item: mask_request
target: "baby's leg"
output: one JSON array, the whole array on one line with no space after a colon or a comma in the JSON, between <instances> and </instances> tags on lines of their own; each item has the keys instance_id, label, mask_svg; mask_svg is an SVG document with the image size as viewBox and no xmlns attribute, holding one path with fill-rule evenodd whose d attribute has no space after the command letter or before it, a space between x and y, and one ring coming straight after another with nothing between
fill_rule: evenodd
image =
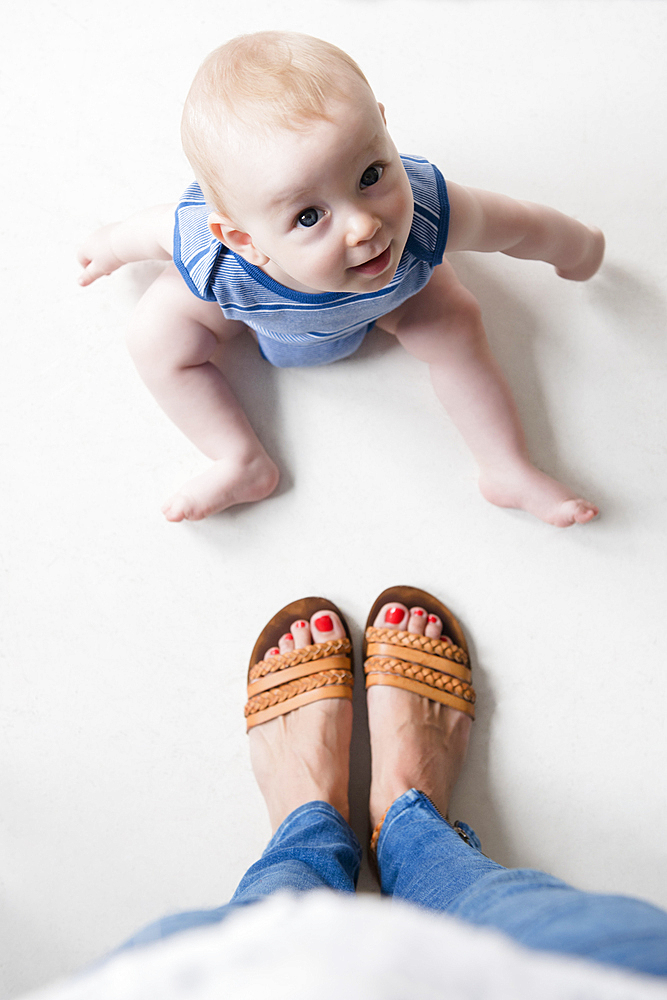
<instances>
[{"instance_id":1,"label":"baby's leg","mask_svg":"<svg viewBox=\"0 0 667 1000\"><path fill-rule=\"evenodd\" d=\"M144 381L168 416L214 464L202 474L189 481L161 508L169 521L198 520L236 504L262 499L274 490L278 481L278 470L261 445L223 374L210 360L219 343L244 329L243 324L226 320L217 304L198 299L187 287L174 266L170 265L145 293L132 319L128 337L130 353Z\"/></svg>"},{"instance_id":2,"label":"baby's leg","mask_svg":"<svg viewBox=\"0 0 667 1000\"><path fill-rule=\"evenodd\" d=\"M432 380L436 393L465 439L480 467L480 489L487 500L500 506L523 509L549 523L562 527L591 520L599 512L595 506L577 496L575 492L540 471L530 462L520 421L509 387L489 347L476 300L459 281L449 262L436 268L428 285L418 294L381 320L379 325L397 336L409 353L429 363Z\"/></svg>"}]
</instances>

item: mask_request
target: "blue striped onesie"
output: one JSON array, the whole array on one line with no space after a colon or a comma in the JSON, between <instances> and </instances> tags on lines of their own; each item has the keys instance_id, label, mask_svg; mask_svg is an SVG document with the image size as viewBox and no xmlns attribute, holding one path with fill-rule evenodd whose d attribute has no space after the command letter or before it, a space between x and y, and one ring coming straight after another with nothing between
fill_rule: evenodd
<instances>
[{"instance_id":1,"label":"blue striped onesie","mask_svg":"<svg viewBox=\"0 0 667 1000\"><path fill-rule=\"evenodd\" d=\"M201 299L218 302L226 318L243 321L256 332L261 353L273 366L284 367L319 365L346 357L357 349L376 320L396 308L426 285L434 267L442 262L449 226L449 205L445 181L437 167L421 157L401 156L415 197L413 223L397 270L391 282L380 290L367 293L328 292L313 294L296 291L281 285L258 268L226 248L211 233L206 222L211 210L196 182L189 186L177 207L174 241L174 261L190 289Z\"/></svg>"}]
</instances>

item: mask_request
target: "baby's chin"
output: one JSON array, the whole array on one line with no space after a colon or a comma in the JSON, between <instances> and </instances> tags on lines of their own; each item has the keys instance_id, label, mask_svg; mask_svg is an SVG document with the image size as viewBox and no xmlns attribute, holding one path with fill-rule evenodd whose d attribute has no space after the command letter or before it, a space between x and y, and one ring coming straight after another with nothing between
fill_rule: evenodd
<instances>
[{"instance_id":1,"label":"baby's chin","mask_svg":"<svg viewBox=\"0 0 667 1000\"><path fill-rule=\"evenodd\" d=\"M393 269L391 274L385 276L384 274L373 280L363 280L358 277L351 277L349 281L342 287L336 290L345 293L353 293L358 294L378 292L387 286L391 281L393 277Z\"/></svg>"},{"instance_id":2,"label":"baby's chin","mask_svg":"<svg viewBox=\"0 0 667 1000\"><path fill-rule=\"evenodd\" d=\"M338 290L345 292L364 293L364 292L371 293L379 291L386 287L394 278L397 267L397 265L389 268L384 272L379 275L373 277L369 277L352 273L349 277L349 280L345 282L345 286Z\"/></svg>"}]
</instances>

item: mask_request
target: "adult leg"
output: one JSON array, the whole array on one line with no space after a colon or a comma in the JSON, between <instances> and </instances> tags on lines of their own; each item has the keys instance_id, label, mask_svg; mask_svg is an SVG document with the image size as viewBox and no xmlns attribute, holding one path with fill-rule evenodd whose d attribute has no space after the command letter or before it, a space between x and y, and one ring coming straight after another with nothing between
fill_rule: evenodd
<instances>
[{"instance_id":1,"label":"adult leg","mask_svg":"<svg viewBox=\"0 0 667 1000\"><path fill-rule=\"evenodd\" d=\"M629 897L583 892L544 872L531 869L505 869L480 853L475 833L462 824L467 843L438 812L424 794L412 788L392 804L386 816L378 839L378 862L383 892L457 917L471 923L498 929L527 947L583 957L599 962L649 974L667 976L667 913L647 903Z\"/></svg>"},{"instance_id":2,"label":"adult leg","mask_svg":"<svg viewBox=\"0 0 667 1000\"><path fill-rule=\"evenodd\" d=\"M656 975L667 975L667 913L636 899L582 892L545 873L529 869L507 870L482 854L475 833L463 824L454 828L445 820L449 799L464 759L471 720L455 709L395 687L375 686L367 691L373 765L370 806L372 824L381 824L377 844L377 859L383 893L431 909L445 912L475 924L493 927L529 947L585 957L603 963ZM395 602L381 609L375 624L378 628L397 629L436 635L440 621L428 622L428 609L410 609Z\"/></svg>"},{"instance_id":3,"label":"adult leg","mask_svg":"<svg viewBox=\"0 0 667 1000\"><path fill-rule=\"evenodd\" d=\"M396 336L409 353L428 363L435 392L463 436L480 468L480 490L487 500L499 506L521 508L549 523L562 527L591 520L598 512L596 507L579 497L576 492L537 469L530 461L520 420L509 386L488 344L478 303L459 280L450 264L446 261L435 269L428 285L414 297L380 320L379 325Z\"/></svg>"},{"instance_id":4,"label":"adult leg","mask_svg":"<svg viewBox=\"0 0 667 1000\"><path fill-rule=\"evenodd\" d=\"M298 892L321 888L354 893L362 854L357 838L347 822L349 815L348 794L349 752L352 724L352 708L350 700L328 699L311 703L252 728L248 734L254 774L267 804L273 835L261 858L244 875L230 903L218 908L175 914L150 925L128 941L122 948L136 947L194 927L220 922L238 907L251 904L280 890ZM344 638L345 631L337 614L328 610L315 612L309 621L298 619L292 623L290 631L281 636L277 646L265 651L266 659L314 644Z\"/></svg>"},{"instance_id":5,"label":"adult leg","mask_svg":"<svg viewBox=\"0 0 667 1000\"><path fill-rule=\"evenodd\" d=\"M124 944L120 950L144 945L192 928L219 923L240 907L254 903L278 891L300 892L324 888L342 892L354 892L358 876L362 850L354 833L340 813L328 802L320 800L307 803L290 813L272 837L261 858L245 873L230 902L218 908L177 913L158 920L140 931Z\"/></svg>"},{"instance_id":6,"label":"adult leg","mask_svg":"<svg viewBox=\"0 0 667 1000\"><path fill-rule=\"evenodd\" d=\"M187 287L174 265L170 264L143 296L132 319L128 335L128 347L142 378L167 415L214 464L207 470L187 483L161 508L169 521L198 520L235 504L262 499L272 492L278 482L278 470L260 443L222 372L210 360L219 343L245 330L243 324L226 320L217 304L198 299Z\"/></svg>"}]
</instances>

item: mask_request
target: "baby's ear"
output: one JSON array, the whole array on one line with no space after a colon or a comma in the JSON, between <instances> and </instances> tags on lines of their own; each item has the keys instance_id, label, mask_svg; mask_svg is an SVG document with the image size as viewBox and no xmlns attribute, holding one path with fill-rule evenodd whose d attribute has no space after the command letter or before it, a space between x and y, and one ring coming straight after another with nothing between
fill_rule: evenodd
<instances>
[{"instance_id":1,"label":"baby's ear","mask_svg":"<svg viewBox=\"0 0 667 1000\"><path fill-rule=\"evenodd\" d=\"M229 218L215 211L208 216L208 226L213 236L235 253L247 260L248 262L260 267L268 263L269 258L254 246L250 234L240 231Z\"/></svg>"}]
</instances>

